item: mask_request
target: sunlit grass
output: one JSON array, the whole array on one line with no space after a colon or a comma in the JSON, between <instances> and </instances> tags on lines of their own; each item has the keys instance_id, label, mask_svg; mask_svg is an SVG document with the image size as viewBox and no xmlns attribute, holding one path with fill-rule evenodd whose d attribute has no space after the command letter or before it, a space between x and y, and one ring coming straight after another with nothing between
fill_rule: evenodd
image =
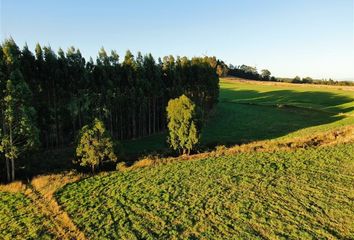
<instances>
[{"instance_id":1,"label":"sunlit grass","mask_svg":"<svg viewBox=\"0 0 354 240\"><path fill-rule=\"evenodd\" d=\"M354 125L354 87L313 86L292 84L252 82L247 81L245 82L222 79L220 85L220 93L219 102L215 109L210 116L202 131L201 145L206 145L211 146L223 144L230 145L266 139L289 138L299 136L310 135L348 125ZM152 136L132 141L127 141L123 143L126 154L148 153L155 150L167 149L165 134L157 134Z\"/></svg>"},{"instance_id":2,"label":"sunlit grass","mask_svg":"<svg viewBox=\"0 0 354 240\"><path fill-rule=\"evenodd\" d=\"M354 173L354 143L334 146L268 153L264 152L242 153L232 156L223 156L194 161L179 162L131 171L114 173L103 177L92 177L76 183L68 185L58 192L57 197L72 217L74 222L82 229L89 238L98 239L121 238L125 239L158 238L201 238L214 239L249 238L253 239L266 238L318 239L323 238L353 238L354 228Z\"/></svg>"},{"instance_id":3,"label":"sunlit grass","mask_svg":"<svg viewBox=\"0 0 354 240\"><path fill-rule=\"evenodd\" d=\"M50 232L51 224L37 208L35 204L28 198L24 194L17 192L4 192L0 191L0 239L53 239L53 236Z\"/></svg>"}]
</instances>

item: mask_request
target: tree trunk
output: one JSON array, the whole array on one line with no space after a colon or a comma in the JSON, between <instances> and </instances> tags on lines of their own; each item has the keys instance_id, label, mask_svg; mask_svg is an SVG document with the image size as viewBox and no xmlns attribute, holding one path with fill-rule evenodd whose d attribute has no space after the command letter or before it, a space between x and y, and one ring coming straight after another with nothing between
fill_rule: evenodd
<instances>
[{"instance_id":1,"label":"tree trunk","mask_svg":"<svg viewBox=\"0 0 354 240\"><path fill-rule=\"evenodd\" d=\"M114 132L115 135L114 135L116 139L119 139L118 132L118 121L119 123L118 118L118 112L116 107L115 110L115 119L114 117L115 125L114 123L115 127Z\"/></svg>"},{"instance_id":2,"label":"tree trunk","mask_svg":"<svg viewBox=\"0 0 354 240\"><path fill-rule=\"evenodd\" d=\"M159 100L159 96L157 99L157 132L160 132L160 109Z\"/></svg>"},{"instance_id":3,"label":"tree trunk","mask_svg":"<svg viewBox=\"0 0 354 240\"><path fill-rule=\"evenodd\" d=\"M135 107L133 107L132 118L132 138L135 139L136 137L136 129L137 131L136 122L136 111Z\"/></svg>"},{"instance_id":4,"label":"tree trunk","mask_svg":"<svg viewBox=\"0 0 354 240\"><path fill-rule=\"evenodd\" d=\"M152 134L151 133L151 98L148 98L148 135Z\"/></svg>"},{"instance_id":5,"label":"tree trunk","mask_svg":"<svg viewBox=\"0 0 354 240\"><path fill-rule=\"evenodd\" d=\"M50 94L51 90L50 84L51 80L47 81L46 80L45 87L48 88L44 91L47 93L47 97L46 102L49 114L49 122L51 122L50 120L52 117L51 108L52 110L51 96L50 98L51 92ZM47 127L49 134L48 132L49 138L49 142L50 148L54 148L53 132L52 124L49 124L48 122L48 129Z\"/></svg>"},{"instance_id":6,"label":"tree trunk","mask_svg":"<svg viewBox=\"0 0 354 240\"><path fill-rule=\"evenodd\" d=\"M79 127L80 130L82 128L82 124L81 111L81 105L79 102L78 113ZM101 117L100 119L102 119Z\"/></svg>"},{"instance_id":7,"label":"tree trunk","mask_svg":"<svg viewBox=\"0 0 354 240\"><path fill-rule=\"evenodd\" d=\"M11 177L10 181L13 181L15 177L15 171L14 173L15 169L14 166L14 161L13 157L9 160L11 160ZM13 142L12 127L12 123L10 123L9 126L9 134L10 146L13 147Z\"/></svg>"},{"instance_id":8,"label":"tree trunk","mask_svg":"<svg viewBox=\"0 0 354 240\"><path fill-rule=\"evenodd\" d=\"M120 138L122 141L124 137L123 126L123 118L122 114L123 114L121 110L120 113Z\"/></svg>"},{"instance_id":9,"label":"tree trunk","mask_svg":"<svg viewBox=\"0 0 354 240\"><path fill-rule=\"evenodd\" d=\"M54 103L55 117L56 137L56 146L58 149L60 140L59 137L60 133L59 128L58 111L57 106L57 102L56 95L55 86L54 88L54 101L53 101Z\"/></svg>"},{"instance_id":10,"label":"tree trunk","mask_svg":"<svg viewBox=\"0 0 354 240\"><path fill-rule=\"evenodd\" d=\"M9 183L11 181L10 166L9 160L10 159L6 158L6 166L7 180Z\"/></svg>"},{"instance_id":11,"label":"tree trunk","mask_svg":"<svg viewBox=\"0 0 354 240\"><path fill-rule=\"evenodd\" d=\"M156 131L156 99L157 98L153 97L153 133L157 132Z\"/></svg>"},{"instance_id":12,"label":"tree trunk","mask_svg":"<svg viewBox=\"0 0 354 240\"><path fill-rule=\"evenodd\" d=\"M76 123L75 118L75 116L72 117L73 131L73 135L75 139L76 130L76 126L75 121Z\"/></svg>"},{"instance_id":13,"label":"tree trunk","mask_svg":"<svg viewBox=\"0 0 354 240\"><path fill-rule=\"evenodd\" d=\"M11 158L11 181L14 181L15 179L15 162L13 158Z\"/></svg>"},{"instance_id":14,"label":"tree trunk","mask_svg":"<svg viewBox=\"0 0 354 240\"><path fill-rule=\"evenodd\" d=\"M113 122L113 107L111 107L110 112L110 126L111 136L114 137Z\"/></svg>"}]
</instances>

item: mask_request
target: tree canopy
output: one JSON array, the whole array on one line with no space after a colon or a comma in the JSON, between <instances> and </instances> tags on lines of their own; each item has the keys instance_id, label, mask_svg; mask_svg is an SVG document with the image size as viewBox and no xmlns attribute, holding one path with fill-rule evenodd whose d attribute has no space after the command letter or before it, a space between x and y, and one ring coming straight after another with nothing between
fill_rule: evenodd
<instances>
[{"instance_id":1,"label":"tree canopy","mask_svg":"<svg viewBox=\"0 0 354 240\"><path fill-rule=\"evenodd\" d=\"M113 142L111 138L105 128L103 122L97 119L93 119L95 120L89 125L85 125L82 129L79 136L79 141L76 150L76 155L78 159L76 162L81 166L87 166L91 168L93 173L100 165L106 161L117 162L117 157L114 152Z\"/></svg>"},{"instance_id":2,"label":"tree canopy","mask_svg":"<svg viewBox=\"0 0 354 240\"><path fill-rule=\"evenodd\" d=\"M219 88L218 67L222 63L214 57L196 57L192 58L168 56L155 60L151 54L132 53L128 51L121 58L115 50L109 51L102 47L99 51L96 58L85 59L77 47L69 47L66 51L60 49L56 52L49 46L36 45L33 54L26 44L21 51L12 38L3 42L0 46L0 97L1 107L0 118L4 123L5 115L5 96L12 95L22 105L16 104L29 119L26 123L30 124L32 136L38 139L43 150L60 148L67 146L71 146L83 126L90 125L95 118L100 119L114 140L124 140L138 138L164 131L167 126L167 118L166 107L169 100L185 94L199 107L204 117L218 101ZM7 131L2 125L1 136L7 136ZM0 161L6 158L1 152ZM7 80L11 80L8 90ZM22 91L11 91L18 88Z\"/></svg>"},{"instance_id":3,"label":"tree canopy","mask_svg":"<svg viewBox=\"0 0 354 240\"><path fill-rule=\"evenodd\" d=\"M32 100L32 94L19 69L19 51L12 38L3 44L3 60L5 63L7 68L2 71L1 78L1 85L2 99L0 99L0 117L2 124L0 131L0 152L5 160L7 180L12 182L15 178L15 161L24 155L29 151L35 149L39 144L39 133L36 124L36 110L31 106Z\"/></svg>"},{"instance_id":4,"label":"tree canopy","mask_svg":"<svg viewBox=\"0 0 354 240\"><path fill-rule=\"evenodd\" d=\"M173 150L178 150L184 154L187 153L188 155L193 148L199 141L199 132L197 128L196 110L196 106L186 95L182 95L178 98L172 99L168 102L167 110L168 126L169 133L168 142Z\"/></svg>"}]
</instances>

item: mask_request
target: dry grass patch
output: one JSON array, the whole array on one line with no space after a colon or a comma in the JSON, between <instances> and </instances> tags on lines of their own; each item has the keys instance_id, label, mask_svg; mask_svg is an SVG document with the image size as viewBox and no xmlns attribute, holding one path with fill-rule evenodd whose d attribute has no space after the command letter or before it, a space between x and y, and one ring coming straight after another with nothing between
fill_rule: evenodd
<instances>
[{"instance_id":1,"label":"dry grass patch","mask_svg":"<svg viewBox=\"0 0 354 240\"><path fill-rule=\"evenodd\" d=\"M84 235L75 225L72 221L68 214L60 207L53 195L57 190L68 184L82 179L85 175L74 172L64 172L64 173L48 175L38 176L34 178L28 186L31 191L27 192L28 197L33 199L37 204L41 210L47 217L52 218L55 225L56 232L59 236L59 238L68 239L86 239Z\"/></svg>"},{"instance_id":2,"label":"dry grass patch","mask_svg":"<svg viewBox=\"0 0 354 240\"><path fill-rule=\"evenodd\" d=\"M69 171L71 172L66 172L58 174L44 175L38 176L34 178L31 182L31 184L36 190L37 191L46 198L48 199L53 197L54 192L61 188L65 185L79 180L84 177L86 176L82 174L78 174L77 172Z\"/></svg>"},{"instance_id":3,"label":"dry grass patch","mask_svg":"<svg viewBox=\"0 0 354 240\"><path fill-rule=\"evenodd\" d=\"M21 193L25 192L26 187L21 181L18 181L7 184L0 184L0 191L5 192L16 193L23 192Z\"/></svg>"}]
</instances>

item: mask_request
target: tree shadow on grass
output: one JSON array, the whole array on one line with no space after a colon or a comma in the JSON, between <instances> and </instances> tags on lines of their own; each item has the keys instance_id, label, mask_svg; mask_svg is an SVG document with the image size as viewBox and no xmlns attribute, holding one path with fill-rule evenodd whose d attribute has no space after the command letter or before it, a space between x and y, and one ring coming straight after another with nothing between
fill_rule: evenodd
<instances>
[{"instance_id":1,"label":"tree shadow on grass","mask_svg":"<svg viewBox=\"0 0 354 240\"><path fill-rule=\"evenodd\" d=\"M64 147L64 148L49 150L41 151L40 149L37 153L28 154L28 156L24 156L16 161L16 179L26 181L31 180L35 176L45 174L53 174L58 173L76 168L73 163L74 153L75 152L73 147ZM5 182L5 166L3 166L5 161L0 161L0 182Z\"/></svg>"},{"instance_id":2,"label":"tree shadow on grass","mask_svg":"<svg viewBox=\"0 0 354 240\"><path fill-rule=\"evenodd\" d=\"M354 114L354 104L348 104L354 102L354 93L352 97L341 95L327 91L310 91L302 92L290 90L279 90L264 92L252 90L222 89L220 95L218 104L210 115L208 120L202 129L201 142L199 150L204 151L215 148L218 145L224 145L229 146L261 140L278 138L299 130L307 128L335 122L340 120L346 118L348 114ZM124 146L129 155L136 159L150 153L171 153L167 150L166 137L166 133L124 142Z\"/></svg>"},{"instance_id":3,"label":"tree shadow on grass","mask_svg":"<svg viewBox=\"0 0 354 240\"><path fill-rule=\"evenodd\" d=\"M208 120L203 128L201 142L199 150L204 151L215 148L218 145L224 145L229 146L237 144L248 143L254 141L277 138L299 130L311 127L335 122L354 114L354 97L345 96L330 92L316 91L301 92L289 90L281 90L266 92L260 92L253 90L222 89L218 104L210 115ZM36 175L60 172L76 168L72 163L74 155L74 147L68 147L66 148L44 152L31 157L18 163L19 168L16 175L23 179L29 179ZM122 142L125 149L125 158L120 160L132 162L145 155L154 154L171 155L172 153L168 148L166 142L166 133L162 133L140 139ZM114 169L113 165L104 170ZM0 176L6 176L3 172Z\"/></svg>"},{"instance_id":4,"label":"tree shadow on grass","mask_svg":"<svg viewBox=\"0 0 354 240\"><path fill-rule=\"evenodd\" d=\"M329 92L316 91L306 92L300 92L289 90L282 90L266 92L259 92L252 90L237 90L223 89L220 97L220 101L215 111L208 121L202 133L202 144L212 148L218 145L231 145L251 142L257 140L274 139L305 128L336 122L353 114L354 106L347 106L349 103L353 102L354 98Z\"/></svg>"}]
</instances>

